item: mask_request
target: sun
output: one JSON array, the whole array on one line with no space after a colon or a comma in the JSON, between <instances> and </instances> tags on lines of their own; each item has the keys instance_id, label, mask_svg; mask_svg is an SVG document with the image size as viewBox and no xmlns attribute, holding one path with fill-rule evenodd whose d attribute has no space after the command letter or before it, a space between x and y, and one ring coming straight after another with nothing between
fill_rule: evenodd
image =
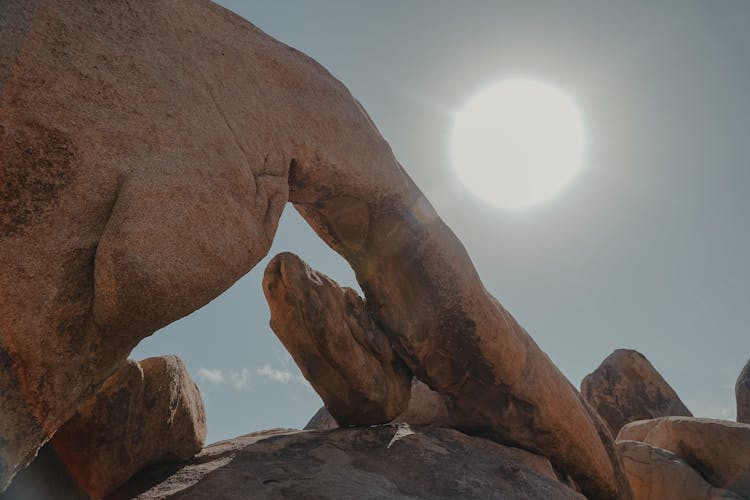
<instances>
[{"instance_id":1,"label":"sun","mask_svg":"<svg viewBox=\"0 0 750 500\"><path fill-rule=\"evenodd\" d=\"M453 165L464 185L477 196L499 207L512 210L521 210L550 200L561 192L584 166L585 137L582 116L573 99L560 89L542 82L528 79L508 79L500 82L478 93L456 114L451 144Z\"/></svg>"}]
</instances>

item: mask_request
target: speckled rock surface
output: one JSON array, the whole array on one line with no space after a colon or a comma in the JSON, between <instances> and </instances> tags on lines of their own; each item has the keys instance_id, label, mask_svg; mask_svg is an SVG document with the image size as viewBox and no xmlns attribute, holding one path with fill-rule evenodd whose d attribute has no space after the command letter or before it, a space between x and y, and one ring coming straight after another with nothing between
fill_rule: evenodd
<instances>
[{"instance_id":1,"label":"speckled rock surface","mask_svg":"<svg viewBox=\"0 0 750 500\"><path fill-rule=\"evenodd\" d=\"M214 299L267 253L288 194L288 170L295 157L313 157L320 151L343 166L355 155L369 156L389 150L360 106L341 83L308 57L267 36L245 20L206 0L125 1L47 0L5 0L0 3L0 373L0 489L33 458L37 450L104 379L119 368L137 341Z\"/></svg>"},{"instance_id":2,"label":"speckled rock surface","mask_svg":"<svg viewBox=\"0 0 750 500\"><path fill-rule=\"evenodd\" d=\"M313 270L298 257L290 253L282 253L272 259L265 270L263 289L271 311L271 327L300 368L303 374L323 400L334 418L340 426L381 424L388 422L404 411L409 400L412 376L401 359L394 352L390 342L365 310L364 301L351 288L343 288L323 274Z\"/></svg>"},{"instance_id":3,"label":"speckled rock surface","mask_svg":"<svg viewBox=\"0 0 750 500\"><path fill-rule=\"evenodd\" d=\"M93 497L100 497L109 493L147 465L164 461L185 461L200 451L205 443L206 431L205 413L198 387L191 379L181 360L174 355L146 359L139 362L131 361L104 382L103 386L57 432L50 443L76 479L79 485Z\"/></svg>"},{"instance_id":4,"label":"speckled rock surface","mask_svg":"<svg viewBox=\"0 0 750 500\"><path fill-rule=\"evenodd\" d=\"M262 33L251 24L206 0L167 0L161 1L7 0L0 3L0 187L0 405L7 413L0 423L0 490L106 377L118 369L138 340L210 301L251 268L267 252L287 196L316 232L351 263L365 294L367 311L411 371L433 389L450 398L464 429L546 455L561 472L572 475L590 498L627 499L627 487L610 434L577 392L517 322L484 288L465 250L404 171L366 113L340 82L309 58Z\"/></svg>"},{"instance_id":5,"label":"speckled rock surface","mask_svg":"<svg viewBox=\"0 0 750 500\"><path fill-rule=\"evenodd\" d=\"M585 399L593 406L606 422L614 436L629 422L666 416L693 416L672 388L646 358L640 353L634 350L618 349L606 358L595 371L584 378L581 384L581 392Z\"/></svg>"},{"instance_id":6,"label":"speckled rock surface","mask_svg":"<svg viewBox=\"0 0 750 500\"><path fill-rule=\"evenodd\" d=\"M379 427L283 433L268 432L245 436L210 446L191 461L176 468L151 469L135 477L112 496L111 500L172 498L189 499L296 499L300 498L423 499L475 499L536 500L541 498L576 499L584 498L558 481L548 461L531 453L446 429L426 429L410 431L407 427L388 425Z\"/></svg>"}]
</instances>

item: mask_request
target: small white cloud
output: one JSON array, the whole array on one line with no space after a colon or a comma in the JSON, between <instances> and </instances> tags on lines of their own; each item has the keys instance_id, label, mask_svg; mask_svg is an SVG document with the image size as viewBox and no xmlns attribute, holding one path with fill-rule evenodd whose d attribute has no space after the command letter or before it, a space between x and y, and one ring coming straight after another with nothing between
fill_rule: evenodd
<instances>
[{"instance_id":1,"label":"small white cloud","mask_svg":"<svg viewBox=\"0 0 750 500\"><path fill-rule=\"evenodd\" d=\"M235 389L239 391L243 391L251 389L250 378L250 373L247 368L243 368L240 373L230 373L227 378L230 385Z\"/></svg>"},{"instance_id":2,"label":"small white cloud","mask_svg":"<svg viewBox=\"0 0 750 500\"><path fill-rule=\"evenodd\" d=\"M269 363L255 370L257 374L267 379L285 384L292 382L307 385L307 382L302 375L296 375L290 371L276 369L271 367Z\"/></svg>"},{"instance_id":3,"label":"small white cloud","mask_svg":"<svg viewBox=\"0 0 750 500\"><path fill-rule=\"evenodd\" d=\"M221 369L207 369L202 367L198 370L197 375L200 381L206 381L210 382L214 384L220 384L224 382L224 375Z\"/></svg>"},{"instance_id":4,"label":"small white cloud","mask_svg":"<svg viewBox=\"0 0 750 500\"><path fill-rule=\"evenodd\" d=\"M249 370L245 368L238 372L225 372L220 369L209 369L201 367L197 373L198 382L207 382L216 385L227 385L238 391L246 391L252 388L250 381L251 375Z\"/></svg>"},{"instance_id":5,"label":"small white cloud","mask_svg":"<svg viewBox=\"0 0 750 500\"><path fill-rule=\"evenodd\" d=\"M735 417L735 413L736 409L733 407L726 407L721 409L719 413L720 415L723 419L733 420Z\"/></svg>"}]
</instances>

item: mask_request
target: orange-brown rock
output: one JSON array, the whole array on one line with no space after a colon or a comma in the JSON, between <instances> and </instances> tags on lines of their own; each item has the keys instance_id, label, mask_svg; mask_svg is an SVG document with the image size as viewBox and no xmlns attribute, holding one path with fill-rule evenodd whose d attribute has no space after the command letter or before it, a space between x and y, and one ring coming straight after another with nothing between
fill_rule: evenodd
<instances>
[{"instance_id":1,"label":"orange-brown rock","mask_svg":"<svg viewBox=\"0 0 750 500\"><path fill-rule=\"evenodd\" d=\"M0 489L33 457L37 449L120 364L141 338L210 301L248 271L268 250L287 195L320 236L349 260L365 293L367 310L413 373L439 393L450 397L466 429L548 456L558 469L573 476L590 498L627 498L627 487L609 434L572 386L507 311L485 290L464 248L406 174L368 116L343 85L312 60L265 35L250 24L207 0L119 1L50 0L0 1L0 363L0 441Z\"/></svg>"},{"instance_id":2,"label":"orange-brown rock","mask_svg":"<svg viewBox=\"0 0 750 500\"><path fill-rule=\"evenodd\" d=\"M290 173L290 200L318 234L352 264L366 299L366 308L414 374L434 391L449 397L462 429L506 443L514 444L548 457L558 470L573 476L587 497L599 499L627 499L629 486L623 474L609 429L518 323L484 288L463 246L439 218L423 195L404 173L384 142L381 147L367 149L368 154L353 154L348 158L325 156L298 157Z\"/></svg>"},{"instance_id":3,"label":"orange-brown rock","mask_svg":"<svg viewBox=\"0 0 750 500\"><path fill-rule=\"evenodd\" d=\"M618 349L606 358L595 371L584 378L581 383L581 394L597 411L605 421L615 436L624 425L630 422L666 416L693 416L672 388L646 358L640 353L634 350Z\"/></svg>"},{"instance_id":4,"label":"orange-brown rock","mask_svg":"<svg viewBox=\"0 0 750 500\"><path fill-rule=\"evenodd\" d=\"M623 427L617 437L617 441L626 440L643 442L652 446L667 450L682 458L713 486L731 491L743 497L750 497L750 425L721 420L685 417L663 417L657 419L633 422Z\"/></svg>"},{"instance_id":5,"label":"orange-brown rock","mask_svg":"<svg viewBox=\"0 0 750 500\"><path fill-rule=\"evenodd\" d=\"M736 405L737 413L736 418L737 422L750 424L750 361L749 359L740 374L735 385Z\"/></svg>"},{"instance_id":6,"label":"orange-brown rock","mask_svg":"<svg viewBox=\"0 0 750 500\"><path fill-rule=\"evenodd\" d=\"M140 339L210 301L245 273L267 253L288 191L288 169L294 158L319 156L346 166L352 156L370 157L386 147L368 117L344 86L311 59L264 34L248 22L207 0L147 0L90 2L83 0L3 0L0 4L0 364L0 491L17 471L30 462L39 447L124 360Z\"/></svg>"},{"instance_id":7,"label":"orange-brown rock","mask_svg":"<svg viewBox=\"0 0 750 500\"><path fill-rule=\"evenodd\" d=\"M735 493L715 487L709 483L681 457L669 451L640 442L624 440L616 442L622 458L625 471L630 483L634 500L739 500L743 498Z\"/></svg>"},{"instance_id":8,"label":"orange-brown rock","mask_svg":"<svg viewBox=\"0 0 750 500\"><path fill-rule=\"evenodd\" d=\"M387 423L405 410L409 399L412 375L398 356L394 353L390 342L365 310L364 303L354 290L340 287L333 280L309 267L298 257L290 253L282 253L273 258L267 266L263 281L263 287L271 312L271 327L325 403L336 422L342 426Z\"/></svg>"},{"instance_id":9,"label":"orange-brown rock","mask_svg":"<svg viewBox=\"0 0 750 500\"><path fill-rule=\"evenodd\" d=\"M415 427L452 427L455 423L448 406L449 400L432 390L425 384L417 379L413 379L409 401L406 409L390 422L397 423L407 423ZM304 430L326 430L336 428L339 426L324 405L315 414L305 426Z\"/></svg>"},{"instance_id":10,"label":"orange-brown rock","mask_svg":"<svg viewBox=\"0 0 750 500\"><path fill-rule=\"evenodd\" d=\"M150 464L188 460L202 449L206 435L205 413L198 388L191 379L181 360L174 355L144 359L139 362L129 361L103 383L101 387L54 436L50 443L79 485L93 497L101 497L111 492L134 474Z\"/></svg>"}]
</instances>

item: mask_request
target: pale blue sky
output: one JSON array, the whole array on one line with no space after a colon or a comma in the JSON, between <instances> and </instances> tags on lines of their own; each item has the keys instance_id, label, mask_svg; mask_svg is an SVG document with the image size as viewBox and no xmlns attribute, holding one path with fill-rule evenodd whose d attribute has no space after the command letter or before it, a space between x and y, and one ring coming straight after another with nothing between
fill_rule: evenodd
<instances>
[{"instance_id":1,"label":"pale blue sky","mask_svg":"<svg viewBox=\"0 0 750 500\"><path fill-rule=\"evenodd\" d=\"M404 166L466 246L486 285L514 315L575 385L616 347L635 348L646 355L698 416L734 418L733 382L750 354L750 248L750 63L750 3L741 0L716 2L484 1L228 0L220 2L273 36L317 59L362 102ZM576 99L584 116L588 139L587 168L563 194L549 203L524 212L502 212L464 191L450 165L449 142L453 113L478 90L509 75L532 77L559 86ZM301 427L321 404L268 327L269 316L259 283L267 258L222 296L200 310L145 340L131 355L136 359L159 354L179 354L200 386L208 412L209 442L269 427ZM269 257L288 249L345 285L355 285L347 263L322 244L289 206Z\"/></svg>"}]
</instances>

